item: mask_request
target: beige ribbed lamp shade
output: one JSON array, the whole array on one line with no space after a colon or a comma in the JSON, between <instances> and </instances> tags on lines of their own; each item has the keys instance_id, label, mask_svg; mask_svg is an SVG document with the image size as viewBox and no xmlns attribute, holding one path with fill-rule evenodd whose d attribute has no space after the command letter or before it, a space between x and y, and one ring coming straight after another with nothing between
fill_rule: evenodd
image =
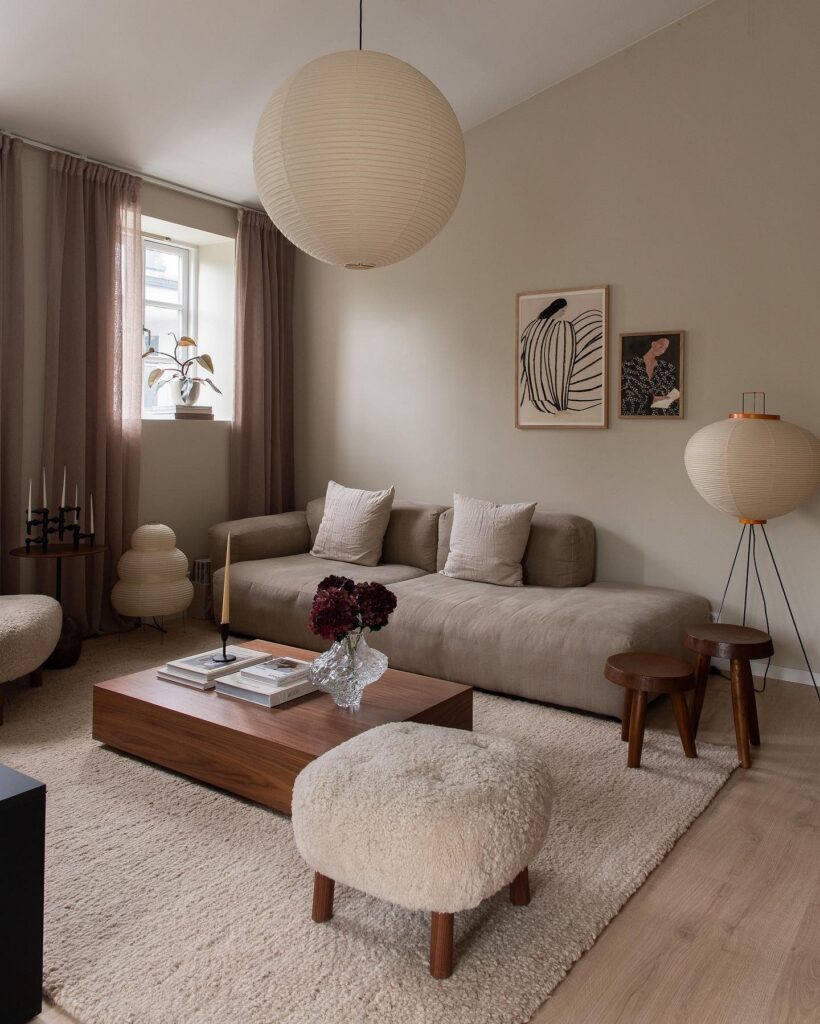
<instances>
[{"instance_id":1,"label":"beige ribbed lamp shade","mask_svg":"<svg viewBox=\"0 0 820 1024\"><path fill-rule=\"evenodd\" d=\"M193 586L188 577L188 559L176 546L176 536L170 527L160 524L147 524L136 529L131 538L132 547L123 554L118 563L119 580L113 587L111 597L112 605L120 614L137 618L169 615L185 611L193 600Z\"/></svg>"},{"instance_id":2,"label":"beige ribbed lamp shade","mask_svg":"<svg viewBox=\"0 0 820 1024\"><path fill-rule=\"evenodd\" d=\"M820 481L820 441L808 431L773 416L734 414L729 418L705 427L692 436L685 450L684 461L691 482L704 499L718 510L744 521L761 522L787 514L808 500Z\"/></svg>"},{"instance_id":3,"label":"beige ribbed lamp shade","mask_svg":"<svg viewBox=\"0 0 820 1024\"><path fill-rule=\"evenodd\" d=\"M409 64L381 52L358 50L329 54L304 65L273 94L259 121L254 144L254 168L260 199L274 223L297 247L320 260L356 270L393 264L420 249L442 229L458 203L466 170L462 132L450 104L434 84Z\"/></svg>"}]
</instances>

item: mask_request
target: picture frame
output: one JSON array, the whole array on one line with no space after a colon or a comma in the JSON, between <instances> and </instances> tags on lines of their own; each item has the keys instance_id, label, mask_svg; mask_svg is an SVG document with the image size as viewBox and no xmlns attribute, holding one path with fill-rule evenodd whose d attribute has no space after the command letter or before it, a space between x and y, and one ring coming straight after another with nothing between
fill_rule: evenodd
<instances>
[{"instance_id":1,"label":"picture frame","mask_svg":"<svg viewBox=\"0 0 820 1024\"><path fill-rule=\"evenodd\" d=\"M519 292L516 296L516 338L515 351L516 373L516 429L606 429L608 425L609 388L608 341L608 284L594 286Z\"/></svg>"},{"instance_id":2,"label":"picture frame","mask_svg":"<svg viewBox=\"0 0 820 1024\"><path fill-rule=\"evenodd\" d=\"M622 419L661 419L680 420L685 418L685 331L678 330L662 332L632 332L619 334L618 371L618 416ZM647 362L650 353L654 353L654 367L651 374ZM668 399L677 393L677 398Z\"/></svg>"}]
</instances>

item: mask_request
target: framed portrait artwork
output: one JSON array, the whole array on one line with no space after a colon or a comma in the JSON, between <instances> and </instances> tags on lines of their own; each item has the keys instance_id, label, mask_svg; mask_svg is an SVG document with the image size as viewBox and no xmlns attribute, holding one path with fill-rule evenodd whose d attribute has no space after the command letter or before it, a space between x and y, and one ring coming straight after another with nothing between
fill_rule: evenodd
<instances>
[{"instance_id":1,"label":"framed portrait artwork","mask_svg":"<svg viewBox=\"0 0 820 1024\"><path fill-rule=\"evenodd\" d=\"M516 342L516 426L523 429L540 428L606 428L608 424L607 285L584 288L519 293L516 298L517 333Z\"/></svg>"},{"instance_id":2,"label":"framed portrait artwork","mask_svg":"<svg viewBox=\"0 0 820 1024\"><path fill-rule=\"evenodd\" d=\"M653 418L682 419L684 415L684 346L685 336L683 331L620 334L619 362L619 417L624 418Z\"/></svg>"}]
</instances>

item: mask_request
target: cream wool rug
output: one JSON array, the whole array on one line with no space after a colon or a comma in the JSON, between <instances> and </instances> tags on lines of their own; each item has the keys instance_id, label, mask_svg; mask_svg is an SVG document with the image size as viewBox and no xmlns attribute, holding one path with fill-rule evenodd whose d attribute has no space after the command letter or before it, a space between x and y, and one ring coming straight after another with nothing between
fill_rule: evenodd
<instances>
[{"instance_id":1,"label":"cream wool rug","mask_svg":"<svg viewBox=\"0 0 820 1024\"><path fill-rule=\"evenodd\" d=\"M684 758L677 737L647 732L641 771L628 771L617 724L527 703L475 693L475 730L529 741L541 749L554 779L557 798L546 848L529 870L534 898L527 908L512 907L505 892L456 917L456 968L451 980L436 983L427 972L429 921L425 914L408 912L339 886L332 923L314 926L310 919L312 879L295 850L288 818L101 747L90 739L90 684L205 647L212 640L199 623L183 634L179 625L162 647L154 631L89 641L76 668L46 674L43 690L7 689L6 724L0 727L0 760L48 783L45 994L83 1024L435 1024L519 1024L529 1017L724 784L737 763L733 749L701 744L696 762Z\"/></svg>"}]
</instances>

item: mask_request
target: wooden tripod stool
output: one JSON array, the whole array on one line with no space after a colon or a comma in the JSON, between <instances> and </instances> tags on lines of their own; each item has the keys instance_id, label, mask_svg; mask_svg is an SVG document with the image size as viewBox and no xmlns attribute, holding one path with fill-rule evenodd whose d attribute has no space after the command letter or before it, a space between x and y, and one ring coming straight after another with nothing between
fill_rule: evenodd
<instances>
[{"instance_id":1,"label":"wooden tripod stool","mask_svg":"<svg viewBox=\"0 0 820 1024\"><path fill-rule=\"evenodd\" d=\"M738 756L744 769L751 766L750 745L760 746L760 736L750 661L772 657L774 649L771 637L765 632L748 627L729 624L709 623L688 628L684 634L684 646L697 654L696 681L691 712L693 734L697 733L702 710L712 657L730 660L732 705Z\"/></svg>"},{"instance_id":2,"label":"wooden tripod stool","mask_svg":"<svg viewBox=\"0 0 820 1024\"><path fill-rule=\"evenodd\" d=\"M694 689L695 679L692 666L682 658L645 652L627 652L614 655L607 660L604 673L608 680L624 688L621 740L629 742L627 763L629 768L639 768L644 734L648 694L668 694L671 699L678 729L686 757L697 758L694 735L690 725L689 711L684 693Z\"/></svg>"}]
</instances>

